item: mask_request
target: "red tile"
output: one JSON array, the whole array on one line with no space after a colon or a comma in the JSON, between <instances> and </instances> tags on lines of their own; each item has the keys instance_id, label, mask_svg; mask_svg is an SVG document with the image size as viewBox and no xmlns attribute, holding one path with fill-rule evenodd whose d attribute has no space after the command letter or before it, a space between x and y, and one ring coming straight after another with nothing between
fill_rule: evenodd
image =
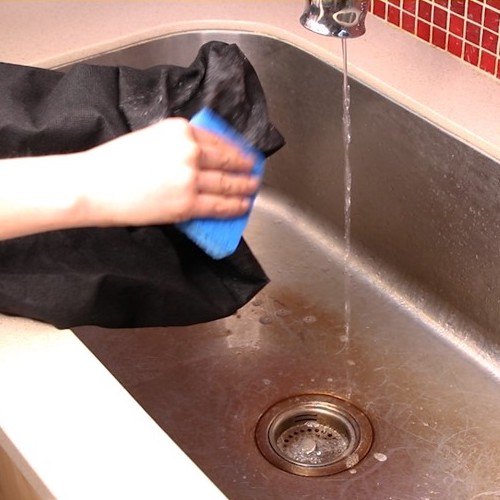
<instances>
[{"instance_id":1,"label":"red tile","mask_svg":"<svg viewBox=\"0 0 500 500\"><path fill-rule=\"evenodd\" d=\"M465 14L465 8L466 0L450 0L450 9L454 12L458 14L463 15Z\"/></svg>"},{"instance_id":2,"label":"red tile","mask_svg":"<svg viewBox=\"0 0 500 500\"><path fill-rule=\"evenodd\" d=\"M466 43L464 49L464 60L469 63L475 66L477 66L479 62L479 48L475 46Z\"/></svg>"},{"instance_id":3,"label":"red tile","mask_svg":"<svg viewBox=\"0 0 500 500\"><path fill-rule=\"evenodd\" d=\"M403 0L403 10L413 14L416 14L417 6L417 0Z\"/></svg>"},{"instance_id":4,"label":"red tile","mask_svg":"<svg viewBox=\"0 0 500 500\"><path fill-rule=\"evenodd\" d=\"M445 29L447 28L448 12L445 10L436 6L434 6L433 11L433 24L437 26Z\"/></svg>"},{"instance_id":5,"label":"red tile","mask_svg":"<svg viewBox=\"0 0 500 500\"><path fill-rule=\"evenodd\" d=\"M500 79L500 58L498 54L500 43L500 0L372 0L370 9L373 14L403 29L436 46L493 75Z\"/></svg>"},{"instance_id":6,"label":"red tile","mask_svg":"<svg viewBox=\"0 0 500 500\"><path fill-rule=\"evenodd\" d=\"M489 29L496 32L499 31L500 21L500 12L497 12L490 9L485 9L484 20L484 26ZM499 3L500 6L500 0L498 3Z\"/></svg>"},{"instance_id":7,"label":"red tile","mask_svg":"<svg viewBox=\"0 0 500 500\"><path fill-rule=\"evenodd\" d=\"M429 42L430 40L431 29L430 28L430 24L426 23L423 21L418 20L417 23L417 36L422 39Z\"/></svg>"},{"instance_id":8,"label":"red tile","mask_svg":"<svg viewBox=\"0 0 500 500\"><path fill-rule=\"evenodd\" d=\"M480 26L473 23L467 22L466 24L465 39L470 42L479 45L480 43L480 34L481 30Z\"/></svg>"},{"instance_id":9,"label":"red tile","mask_svg":"<svg viewBox=\"0 0 500 500\"><path fill-rule=\"evenodd\" d=\"M456 15L452 14L450 16L449 27L449 31L455 35L460 36L462 37L464 32L464 19Z\"/></svg>"},{"instance_id":10,"label":"red tile","mask_svg":"<svg viewBox=\"0 0 500 500\"><path fill-rule=\"evenodd\" d=\"M424 20L430 22L432 17L432 4L427 1L423 0L419 0L421 1L418 4L418 16L419 18Z\"/></svg>"},{"instance_id":11,"label":"red tile","mask_svg":"<svg viewBox=\"0 0 500 500\"><path fill-rule=\"evenodd\" d=\"M440 48L445 49L446 47L446 33L445 31L435 27L433 27L432 30L432 44Z\"/></svg>"},{"instance_id":12,"label":"red tile","mask_svg":"<svg viewBox=\"0 0 500 500\"><path fill-rule=\"evenodd\" d=\"M498 52L497 51L499 40L499 34L491 32L487 30L483 30L481 45L482 48L494 53Z\"/></svg>"},{"instance_id":13,"label":"red tile","mask_svg":"<svg viewBox=\"0 0 500 500\"><path fill-rule=\"evenodd\" d=\"M416 20L415 16L413 16L403 11L402 16L402 22L401 26L404 30L414 34L416 29Z\"/></svg>"},{"instance_id":14,"label":"red tile","mask_svg":"<svg viewBox=\"0 0 500 500\"><path fill-rule=\"evenodd\" d=\"M455 37L455 36L450 34L448 37L448 43L447 48L448 52L449 52L459 57L463 56L462 55L462 53L463 41L459 38Z\"/></svg>"},{"instance_id":15,"label":"red tile","mask_svg":"<svg viewBox=\"0 0 500 500\"><path fill-rule=\"evenodd\" d=\"M483 4L479 3L474 0L469 0L469 2L467 8L467 18L478 23L482 23L483 8Z\"/></svg>"},{"instance_id":16,"label":"red tile","mask_svg":"<svg viewBox=\"0 0 500 500\"><path fill-rule=\"evenodd\" d=\"M483 51L480 58L480 62L479 67L485 71L486 71L492 74L495 74L495 69L497 61L497 58L492 54Z\"/></svg>"},{"instance_id":17,"label":"red tile","mask_svg":"<svg viewBox=\"0 0 500 500\"><path fill-rule=\"evenodd\" d=\"M387 19L389 23L399 26L400 24L401 10L400 12L399 8L395 7L392 5L388 5Z\"/></svg>"},{"instance_id":18,"label":"red tile","mask_svg":"<svg viewBox=\"0 0 500 500\"><path fill-rule=\"evenodd\" d=\"M375 15L384 19L386 18L386 4L385 0L372 0L372 10Z\"/></svg>"}]
</instances>

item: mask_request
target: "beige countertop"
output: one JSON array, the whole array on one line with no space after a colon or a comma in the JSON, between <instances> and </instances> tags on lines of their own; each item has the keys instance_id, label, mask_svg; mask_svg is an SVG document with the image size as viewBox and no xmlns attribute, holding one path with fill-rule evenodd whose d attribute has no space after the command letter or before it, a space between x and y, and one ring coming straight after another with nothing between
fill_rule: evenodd
<instances>
[{"instance_id":1,"label":"beige countertop","mask_svg":"<svg viewBox=\"0 0 500 500\"><path fill-rule=\"evenodd\" d=\"M175 498L216 498L221 496L216 488L150 418L86 348L71 332L20 318L0 316L0 443L43 498L73 499L82 498L166 498L166 492L182 488L186 496L177 494ZM338 40L312 34L301 27L298 20L303 8L303 1L241 1L209 0L151 1L69 1L35 1L0 2L0 61L47 67L53 67L126 45L176 32L203 28L232 29L261 32L290 42L337 66L341 66L341 45ZM349 43L349 71L352 76L414 111L492 157L500 161L500 81L373 17L368 17L366 36ZM179 479L188 476L189 481Z\"/></svg>"},{"instance_id":2,"label":"beige countertop","mask_svg":"<svg viewBox=\"0 0 500 500\"><path fill-rule=\"evenodd\" d=\"M48 325L0 315L0 444L42 499L72 500L155 499L166 498L167 492L176 491L176 498L189 500L194 498L221 499L223 495L151 418L70 330L58 330ZM0 467L0 484L8 479ZM9 496L6 500L18 500Z\"/></svg>"}]
</instances>

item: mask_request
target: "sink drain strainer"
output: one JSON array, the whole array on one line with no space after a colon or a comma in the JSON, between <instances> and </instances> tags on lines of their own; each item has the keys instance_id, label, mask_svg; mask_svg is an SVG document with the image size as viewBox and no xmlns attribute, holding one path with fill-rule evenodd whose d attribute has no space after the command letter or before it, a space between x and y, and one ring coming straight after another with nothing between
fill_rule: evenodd
<instances>
[{"instance_id":1,"label":"sink drain strainer","mask_svg":"<svg viewBox=\"0 0 500 500\"><path fill-rule=\"evenodd\" d=\"M268 409L260 419L256 429L256 441L261 452L268 461L283 470L297 475L308 476L320 476L331 475L354 467L369 451L373 438L372 427L366 415L359 409L344 399L328 395L316 394L296 396L280 402Z\"/></svg>"}]
</instances>

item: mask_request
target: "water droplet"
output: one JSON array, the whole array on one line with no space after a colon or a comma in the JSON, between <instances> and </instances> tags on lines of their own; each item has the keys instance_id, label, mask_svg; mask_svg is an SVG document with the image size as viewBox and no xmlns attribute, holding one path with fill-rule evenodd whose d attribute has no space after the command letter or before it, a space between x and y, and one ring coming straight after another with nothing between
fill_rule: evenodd
<instances>
[{"instance_id":1,"label":"water droplet","mask_svg":"<svg viewBox=\"0 0 500 500\"><path fill-rule=\"evenodd\" d=\"M315 323L317 320L317 318L313 315L308 315L303 318L303 322L309 324Z\"/></svg>"},{"instance_id":2,"label":"water droplet","mask_svg":"<svg viewBox=\"0 0 500 500\"><path fill-rule=\"evenodd\" d=\"M276 309L275 315L279 317L285 317L289 315L290 313L291 312L287 309L285 308L281 308L277 310Z\"/></svg>"},{"instance_id":3,"label":"water droplet","mask_svg":"<svg viewBox=\"0 0 500 500\"><path fill-rule=\"evenodd\" d=\"M257 298L253 300L252 304L255 306L261 306L263 303L262 299L258 298Z\"/></svg>"},{"instance_id":4,"label":"water droplet","mask_svg":"<svg viewBox=\"0 0 500 500\"><path fill-rule=\"evenodd\" d=\"M266 315L259 318L259 322L264 325L267 325L272 323L273 321L272 317L268 315Z\"/></svg>"},{"instance_id":5,"label":"water droplet","mask_svg":"<svg viewBox=\"0 0 500 500\"><path fill-rule=\"evenodd\" d=\"M387 460L387 456L385 454L376 452L378 453L376 453L373 454L374 458L380 462L385 462Z\"/></svg>"}]
</instances>

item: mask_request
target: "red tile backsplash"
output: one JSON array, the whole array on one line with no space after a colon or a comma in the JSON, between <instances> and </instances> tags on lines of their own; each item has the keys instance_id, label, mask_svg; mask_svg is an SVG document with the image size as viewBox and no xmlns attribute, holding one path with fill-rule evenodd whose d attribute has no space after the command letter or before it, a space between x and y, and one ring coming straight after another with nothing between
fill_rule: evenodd
<instances>
[{"instance_id":1,"label":"red tile backsplash","mask_svg":"<svg viewBox=\"0 0 500 500\"><path fill-rule=\"evenodd\" d=\"M476 46L466 43L465 46L464 60L475 66L479 65L479 48Z\"/></svg>"},{"instance_id":2,"label":"red tile backsplash","mask_svg":"<svg viewBox=\"0 0 500 500\"><path fill-rule=\"evenodd\" d=\"M479 67L484 70L490 73L494 74L495 72L496 60L495 56L490 53L486 52L482 52L481 54Z\"/></svg>"},{"instance_id":3,"label":"red tile backsplash","mask_svg":"<svg viewBox=\"0 0 500 500\"><path fill-rule=\"evenodd\" d=\"M451 4L450 5L450 9L454 12L458 14L463 15L465 14L465 10L466 0L452 0Z\"/></svg>"},{"instance_id":4,"label":"red tile backsplash","mask_svg":"<svg viewBox=\"0 0 500 500\"><path fill-rule=\"evenodd\" d=\"M424 22L418 19L417 24L417 33L416 33L418 37L426 41L430 41L430 28L431 28L430 24Z\"/></svg>"},{"instance_id":5,"label":"red tile backsplash","mask_svg":"<svg viewBox=\"0 0 500 500\"><path fill-rule=\"evenodd\" d=\"M460 37L463 37L464 32L464 28L465 22L464 18L454 14L450 15L449 29L450 33L451 33Z\"/></svg>"},{"instance_id":6,"label":"red tile backsplash","mask_svg":"<svg viewBox=\"0 0 500 500\"><path fill-rule=\"evenodd\" d=\"M379 17L386 19L387 5L386 1L384 0L372 0L371 5L371 9L374 14Z\"/></svg>"},{"instance_id":7,"label":"red tile backsplash","mask_svg":"<svg viewBox=\"0 0 500 500\"><path fill-rule=\"evenodd\" d=\"M438 27L442 28L446 30L448 21L448 11L438 6L434 6L433 12L433 16L432 20L434 25Z\"/></svg>"},{"instance_id":8,"label":"red tile backsplash","mask_svg":"<svg viewBox=\"0 0 500 500\"><path fill-rule=\"evenodd\" d=\"M462 50L463 48L463 40L454 36L455 35L448 35L447 51L452 54L462 58L463 56Z\"/></svg>"},{"instance_id":9,"label":"red tile backsplash","mask_svg":"<svg viewBox=\"0 0 500 500\"><path fill-rule=\"evenodd\" d=\"M481 28L480 26L476 24L471 22L467 22L466 24L465 37L467 41L472 43L478 46L480 45L480 40Z\"/></svg>"},{"instance_id":10,"label":"red tile backsplash","mask_svg":"<svg viewBox=\"0 0 500 500\"><path fill-rule=\"evenodd\" d=\"M500 0L371 0L370 9L371 13L398 27L455 56L460 58L465 62L500 79Z\"/></svg>"},{"instance_id":11,"label":"red tile backsplash","mask_svg":"<svg viewBox=\"0 0 500 500\"><path fill-rule=\"evenodd\" d=\"M416 1L414 0L403 0L403 8L404 10L413 14L416 14Z\"/></svg>"},{"instance_id":12,"label":"red tile backsplash","mask_svg":"<svg viewBox=\"0 0 500 500\"><path fill-rule=\"evenodd\" d=\"M402 22L401 26L403 30L408 31L414 33L416 22L416 17L405 12L403 12L402 15Z\"/></svg>"},{"instance_id":13,"label":"red tile backsplash","mask_svg":"<svg viewBox=\"0 0 500 500\"><path fill-rule=\"evenodd\" d=\"M486 9L485 11L484 18L484 27L491 31L496 32L498 33L500 25L500 12L494 11L490 9Z\"/></svg>"},{"instance_id":14,"label":"red tile backsplash","mask_svg":"<svg viewBox=\"0 0 500 500\"><path fill-rule=\"evenodd\" d=\"M399 25L400 22L401 10L393 5L389 5L388 7L387 16L387 20L392 24Z\"/></svg>"},{"instance_id":15,"label":"red tile backsplash","mask_svg":"<svg viewBox=\"0 0 500 500\"><path fill-rule=\"evenodd\" d=\"M431 21L432 15L432 4L426 0L422 0L418 2L418 17L423 20L429 22Z\"/></svg>"},{"instance_id":16,"label":"red tile backsplash","mask_svg":"<svg viewBox=\"0 0 500 500\"><path fill-rule=\"evenodd\" d=\"M432 36L431 43L436 46L440 48L445 49L446 47L446 32L443 30L436 27L435 26L432 30Z\"/></svg>"},{"instance_id":17,"label":"red tile backsplash","mask_svg":"<svg viewBox=\"0 0 500 500\"><path fill-rule=\"evenodd\" d=\"M481 25L483 13L483 5L479 3L470 1L468 5L467 13L467 17L471 20Z\"/></svg>"},{"instance_id":18,"label":"red tile backsplash","mask_svg":"<svg viewBox=\"0 0 500 500\"><path fill-rule=\"evenodd\" d=\"M491 33L486 30L483 31L482 45L485 49L492 53L496 53L498 51L499 35L495 33Z\"/></svg>"}]
</instances>

